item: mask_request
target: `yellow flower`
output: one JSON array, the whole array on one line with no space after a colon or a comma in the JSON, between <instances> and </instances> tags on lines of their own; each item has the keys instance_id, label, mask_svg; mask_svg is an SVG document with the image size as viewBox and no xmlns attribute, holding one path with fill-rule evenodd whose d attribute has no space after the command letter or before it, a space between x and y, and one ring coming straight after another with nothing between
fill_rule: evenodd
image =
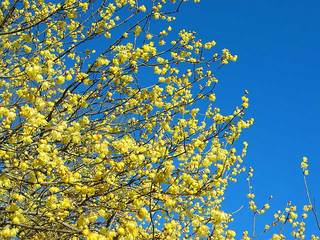
<instances>
[{"instance_id":1,"label":"yellow flower","mask_svg":"<svg viewBox=\"0 0 320 240\"><path fill-rule=\"evenodd\" d=\"M145 5L141 5L139 8L140 11L145 12L146 12L147 9L146 9Z\"/></svg>"},{"instance_id":2,"label":"yellow flower","mask_svg":"<svg viewBox=\"0 0 320 240\"><path fill-rule=\"evenodd\" d=\"M138 212L139 219L140 218L142 219L145 218L148 214L149 213L147 209L143 208L140 208Z\"/></svg>"},{"instance_id":3,"label":"yellow flower","mask_svg":"<svg viewBox=\"0 0 320 240\"><path fill-rule=\"evenodd\" d=\"M65 81L65 77L63 76L58 76L57 80L57 84L63 84Z\"/></svg>"},{"instance_id":4,"label":"yellow flower","mask_svg":"<svg viewBox=\"0 0 320 240\"><path fill-rule=\"evenodd\" d=\"M215 101L216 99L216 98L215 94L210 94L209 97L210 102L211 101Z\"/></svg>"}]
</instances>

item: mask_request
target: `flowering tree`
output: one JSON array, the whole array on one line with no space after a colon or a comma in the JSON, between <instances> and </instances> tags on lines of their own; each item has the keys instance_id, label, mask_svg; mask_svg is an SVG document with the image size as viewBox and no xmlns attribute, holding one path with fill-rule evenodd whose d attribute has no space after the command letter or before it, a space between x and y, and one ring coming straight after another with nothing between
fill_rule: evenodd
<instances>
[{"instance_id":1,"label":"flowering tree","mask_svg":"<svg viewBox=\"0 0 320 240\"><path fill-rule=\"evenodd\" d=\"M0 118L0 236L4 239L14 237L18 239L173 239L186 238L234 239L236 234L229 224L233 219L232 214L222 210L225 190L230 182L235 182L239 173L243 172L242 159L246 155L247 143L237 150L235 143L242 131L253 123L253 119L245 119L245 110L248 106L247 93L242 97L234 111L223 116L215 103L215 87L218 81L212 71L238 58L228 50L214 51L215 41L204 42L196 38L195 33L186 30L176 31L172 26L176 14L184 4L195 4L182 0L152 0L148 1L128 0L59 0L2 0L0 8ZM273 225L290 222L300 226L294 207L290 206L283 212L279 212ZM255 205L254 194L249 192L250 206L255 215L261 214L268 208L267 204L260 208ZM244 239L251 239L256 234L238 233ZM282 234L273 234L272 239L283 239ZM295 235L303 239L303 229Z\"/></svg>"}]
</instances>

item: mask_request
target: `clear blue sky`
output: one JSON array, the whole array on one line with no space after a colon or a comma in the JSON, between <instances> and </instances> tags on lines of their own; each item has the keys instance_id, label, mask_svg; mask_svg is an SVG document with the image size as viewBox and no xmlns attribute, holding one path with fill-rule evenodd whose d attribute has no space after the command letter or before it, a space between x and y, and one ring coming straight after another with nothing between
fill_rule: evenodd
<instances>
[{"instance_id":1,"label":"clear blue sky","mask_svg":"<svg viewBox=\"0 0 320 240\"><path fill-rule=\"evenodd\" d=\"M249 142L249 147L246 165L252 165L255 169L254 185L259 199L263 203L270 194L274 196L272 204L274 210L282 208L288 199L300 205L307 203L299 164L302 156L306 155L310 158L311 172L309 182L319 210L320 210L320 193L319 189L320 165L319 139L320 133L320 93L320 43L319 18L320 2L316 0L219 0L202 0L201 4L197 5L190 4L185 6L179 15L178 26L197 31L200 37L206 40L214 39L218 44L218 48L228 48L239 56L238 62L225 67L216 73L220 81L217 90L217 99L222 109L232 109L239 101L244 89L249 90L251 103L248 115L255 118L255 125L245 133L243 138ZM235 207L245 202L243 197L234 198L237 194L229 193L231 199L231 205ZM306 231L320 235L314 228ZM248 220L241 211L239 217ZM243 175L242 184L246 181Z\"/></svg>"}]
</instances>

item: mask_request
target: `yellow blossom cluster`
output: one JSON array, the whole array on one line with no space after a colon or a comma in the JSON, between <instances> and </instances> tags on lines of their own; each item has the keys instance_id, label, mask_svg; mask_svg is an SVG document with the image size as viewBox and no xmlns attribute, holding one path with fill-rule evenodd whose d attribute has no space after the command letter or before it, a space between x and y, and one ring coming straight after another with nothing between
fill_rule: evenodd
<instances>
[{"instance_id":1,"label":"yellow blossom cluster","mask_svg":"<svg viewBox=\"0 0 320 240\"><path fill-rule=\"evenodd\" d=\"M200 1L171 0L151 1L123 0L100 1L78 0L5 0L0 3L0 223L0 239L70 239L74 240L151 239L236 239L238 235L228 224L233 221L233 214L223 208L227 188L245 169L242 164L247 151L248 143L244 142L243 146L236 144L243 130L250 127L254 120L246 117L245 112L249 105L247 93L239 99L239 107L224 115L216 103L216 87L215 67L238 59L229 50L215 51L216 41L203 42L194 32L183 29L176 32L173 26L175 15L182 5ZM283 222L283 215L287 214L289 222L296 227L292 236L302 239L305 227L302 221L297 221L296 210L290 205L286 211L275 216L276 222ZM254 196L250 192L250 209L260 215L270 207L267 203L259 210L253 201ZM243 232L243 239L249 239L249 232ZM282 239L282 235L274 235L272 239ZM305 160L301 166L305 171L307 164ZM306 206L305 219L310 207Z\"/></svg>"}]
</instances>

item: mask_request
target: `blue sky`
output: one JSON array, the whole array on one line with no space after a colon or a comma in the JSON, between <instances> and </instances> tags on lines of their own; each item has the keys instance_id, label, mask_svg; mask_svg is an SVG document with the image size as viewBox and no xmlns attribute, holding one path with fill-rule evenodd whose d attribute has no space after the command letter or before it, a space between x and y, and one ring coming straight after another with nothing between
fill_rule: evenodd
<instances>
[{"instance_id":1,"label":"blue sky","mask_svg":"<svg viewBox=\"0 0 320 240\"><path fill-rule=\"evenodd\" d=\"M306 155L310 158L311 172L309 179L310 188L320 210L319 178L320 162L319 143L320 127L319 122L320 114L319 110L320 96L319 92L320 84L319 72L320 68L320 43L319 16L320 2L315 0L231 0L227 1L207 0L202 0L200 5L185 5L178 17L178 27L184 27L198 32L198 36L206 40L216 40L218 48L228 48L239 56L238 62L227 66L217 71L216 74L220 80L217 90L218 103L222 109L231 110L233 106L238 104L244 89L248 89L251 103L248 115L255 118L255 125L245 132L242 139L249 141L249 147L246 165L252 165L255 169L254 186L261 204L271 195L275 196L271 204L274 210L282 208L288 199L299 205L306 203L306 199L301 172L299 165L302 156ZM232 207L244 203L244 198L240 196L235 199L233 193L229 192ZM315 228L310 228L306 231L320 235ZM240 212L238 217L248 220L244 213ZM241 188L245 186L245 176L243 176Z\"/></svg>"}]
</instances>

